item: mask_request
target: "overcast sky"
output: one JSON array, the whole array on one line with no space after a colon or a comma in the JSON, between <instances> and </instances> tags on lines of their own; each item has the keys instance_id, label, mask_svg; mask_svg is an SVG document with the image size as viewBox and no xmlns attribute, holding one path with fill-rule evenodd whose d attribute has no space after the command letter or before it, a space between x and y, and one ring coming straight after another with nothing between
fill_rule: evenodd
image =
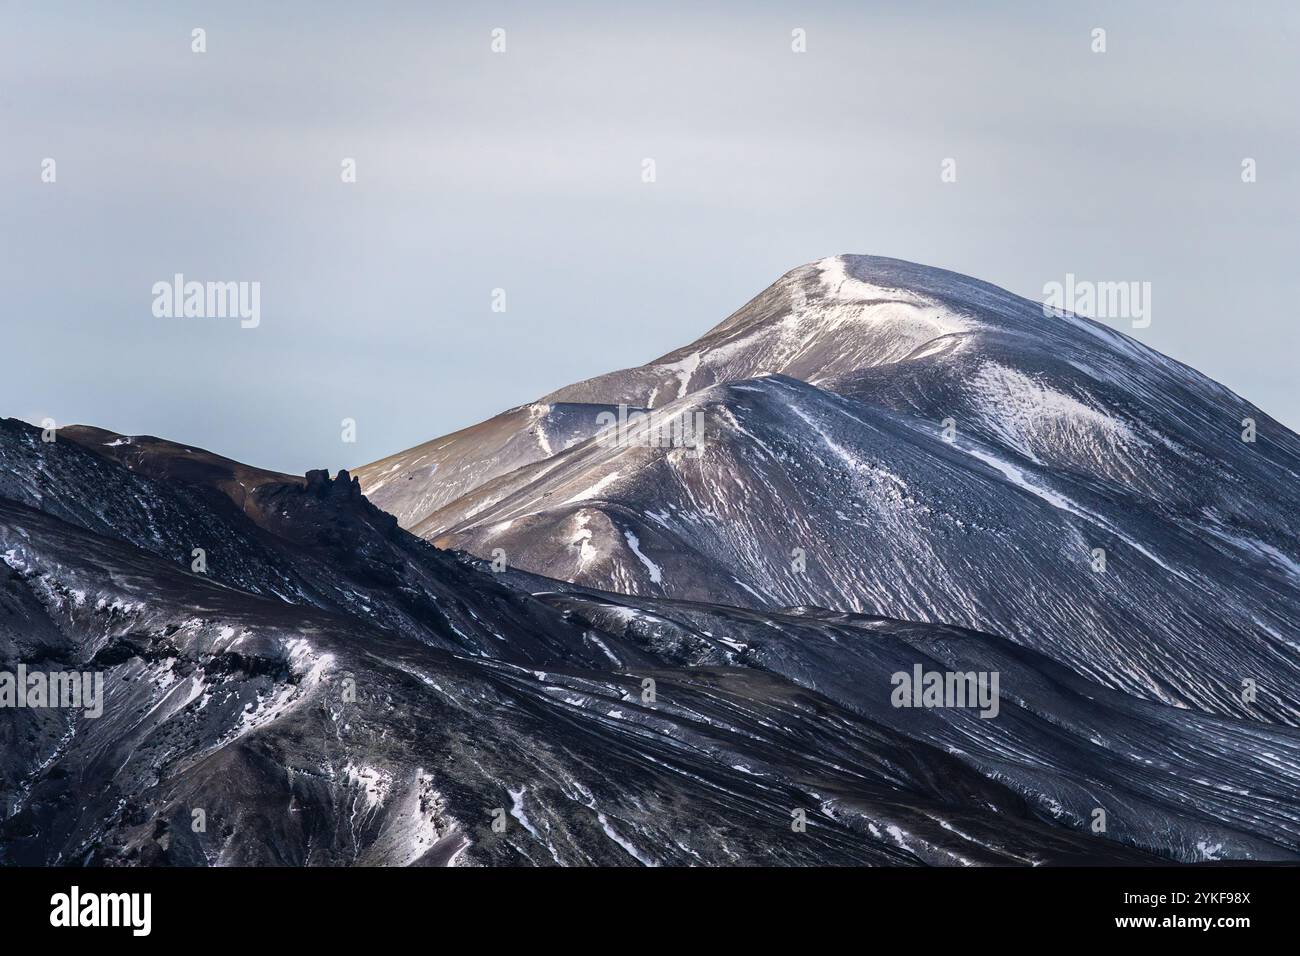
<instances>
[{"instance_id":1,"label":"overcast sky","mask_svg":"<svg viewBox=\"0 0 1300 956\"><path fill-rule=\"evenodd\" d=\"M962 3L533 4L0 2L0 293L0 414L164 436L277 470L354 466L467 425L583 377L646 361L700 335L792 266L840 252L887 255L954 269L1035 299L1068 272L1089 280L1151 282L1151 327L1130 334L1223 382L1293 428L1299 426L1298 339L1300 4L976 4ZM155 318L151 287L173 277L261 282L261 325L244 330L237 320ZM957 183L940 182L940 162L957 159ZM341 442L341 419L357 420L357 443ZM340 181L343 158L357 159L357 183ZM807 30L807 53L791 52L792 29ZM491 52L491 30L505 28L506 53ZM1256 160L1258 182L1242 183L1243 158ZM193 28L206 30L206 53L191 52ZM492 289L505 288L507 312L492 312ZM645 157L655 159L657 182L641 182ZM1091 51L1096 27L1106 29L1106 53ZM42 182L43 159L56 160L56 182Z\"/></svg>"}]
</instances>

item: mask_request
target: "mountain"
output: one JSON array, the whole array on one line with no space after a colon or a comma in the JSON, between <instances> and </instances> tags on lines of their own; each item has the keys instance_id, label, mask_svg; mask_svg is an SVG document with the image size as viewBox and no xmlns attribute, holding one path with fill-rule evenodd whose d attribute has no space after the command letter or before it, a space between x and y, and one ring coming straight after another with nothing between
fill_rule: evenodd
<instances>
[{"instance_id":1,"label":"mountain","mask_svg":"<svg viewBox=\"0 0 1300 956\"><path fill-rule=\"evenodd\" d=\"M513 567L599 590L761 609L806 605L1001 634L1110 689L1201 713L1295 726L1300 709L1300 438L1228 389L1104 325L1044 307L977 280L892 259L842 255L793 270L700 339L653 362L581 382L490 422L494 448L527 447L523 453L486 455L457 436L420 447L444 454L435 473L422 472L412 452L357 470L362 489L418 536L438 544L506 560ZM653 410L651 422L601 429L618 405ZM563 441L536 425L563 408ZM703 443L673 442L702 422ZM439 473L459 476L453 487L435 490ZM1247 418L1255 440L1242 440Z\"/></svg>"},{"instance_id":2,"label":"mountain","mask_svg":"<svg viewBox=\"0 0 1300 956\"><path fill-rule=\"evenodd\" d=\"M22 422L0 419L0 864L93 865L928 865L1300 861L1299 439L1216 383L1114 331L958 275L887 259L841 256L794 270L695 343L644 366L592 379L357 471L276 474L172 441L73 425L51 437ZM26 689L65 686L76 674L101 691L68 707Z\"/></svg>"},{"instance_id":3,"label":"mountain","mask_svg":"<svg viewBox=\"0 0 1300 956\"><path fill-rule=\"evenodd\" d=\"M805 607L763 611L601 592L489 565L416 539L362 496L355 478L318 471L301 478L254 469L193 447L81 427L64 429L48 444L34 427L5 419L0 422L0 674L91 672L103 676L102 716L60 707L0 707L0 863L13 864L154 865L839 864L1148 863L1160 860L1300 860L1300 732L1255 721L1198 714L1106 689L1014 641L965 629ZM986 709L894 707L895 676L919 668L1000 674Z\"/></svg>"}]
</instances>

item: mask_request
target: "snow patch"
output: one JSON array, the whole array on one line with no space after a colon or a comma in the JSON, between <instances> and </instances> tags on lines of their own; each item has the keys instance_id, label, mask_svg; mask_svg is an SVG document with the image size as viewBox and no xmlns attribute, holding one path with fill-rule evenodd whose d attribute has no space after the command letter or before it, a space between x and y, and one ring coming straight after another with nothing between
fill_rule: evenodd
<instances>
[{"instance_id":1,"label":"snow patch","mask_svg":"<svg viewBox=\"0 0 1300 956\"><path fill-rule=\"evenodd\" d=\"M598 821L607 836L641 864L647 867L654 867L658 865L654 860L645 854L617 832L609 823L604 813L600 812L598 816Z\"/></svg>"},{"instance_id":2,"label":"snow patch","mask_svg":"<svg viewBox=\"0 0 1300 956\"><path fill-rule=\"evenodd\" d=\"M638 537L630 530L625 530L624 535L631 550L646 568L650 576L652 583L658 584L662 583L662 569L640 550Z\"/></svg>"},{"instance_id":3,"label":"snow patch","mask_svg":"<svg viewBox=\"0 0 1300 956\"><path fill-rule=\"evenodd\" d=\"M615 471L600 479L592 485L567 500L563 504L572 504L587 500L599 494L620 477L620 471Z\"/></svg>"}]
</instances>

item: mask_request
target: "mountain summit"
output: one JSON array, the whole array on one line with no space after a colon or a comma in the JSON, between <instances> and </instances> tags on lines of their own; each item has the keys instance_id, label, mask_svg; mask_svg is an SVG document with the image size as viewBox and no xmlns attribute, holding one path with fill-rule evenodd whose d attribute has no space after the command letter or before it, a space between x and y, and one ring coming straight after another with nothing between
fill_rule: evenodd
<instances>
[{"instance_id":1,"label":"mountain summit","mask_svg":"<svg viewBox=\"0 0 1300 956\"><path fill-rule=\"evenodd\" d=\"M1300 483L1300 438L1256 408L1201 374L1096 321L1060 314L981 281L893 259L841 255L792 270L701 338L643 366L610 373L557 390L538 403L357 470L365 494L422 538L487 557L502 552L514 567L600 590L764 608L808 605L979 629L1005 635L1111 687L1151 700L1252 719L1300 722ZM639 440L636 433L614 441L601 416L621 405L652 411L660 422L703 413L704 447L692 450ZM1245 678L1269 683L1268 697L1247 705L1239 694Z\"/></svg>"}]
</instances>

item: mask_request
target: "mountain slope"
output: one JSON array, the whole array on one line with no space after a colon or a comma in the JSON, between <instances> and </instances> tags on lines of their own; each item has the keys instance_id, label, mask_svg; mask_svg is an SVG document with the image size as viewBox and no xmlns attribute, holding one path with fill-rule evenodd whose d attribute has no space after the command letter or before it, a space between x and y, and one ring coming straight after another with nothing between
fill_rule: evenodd
<instances>
[{"instance_id":1,"label":"mountain slope","mask_svg":"<svg viewBox=\"0 0 1300 956\"><path fill-rule=\"evenodd\" d=\"M525 465L548 458L596 434L600 413L614 410L607 406L566 403L541 403L512 409L482 423L375 462L356 472L369 499L408 527L486 481Z\"/></svg>"},{"instance_id":2,"label":"mountain slope","mask_svg":"<svg viewBox=\"0 0 1300 956\"><path fill-rule=\"evenodd\" d=\"M0 861L11 863L168 864L959 864L1298 858L1300 738L1296 731L1194 714L1109 693L1009 641L968 631L815 611L758 612L572 590L509 573L496 575L409 536L357 495L345 476L286 481L165 442L123 441L84 429L47 447L34 429L7 421L0 432L0 669L91 670L104 675L103 717L57 708L0 709ZM918 666L1002 671L998 715L985 719L962 707L917 711L890 706L892 672ZM232 581L194 572L169 544L199 528L220 545L260 548ZM256 486L239 508L223 506L231 472ZM373 577L395 555L409 568L392 582ZM314 590L272 592L268 583L298 589L311 575L324 575ZM330 599L352 587L366 587L364 601ZM1108 812L1108 830L1091 831L1095 808ZM790 826L795 810L807 813L807 831Z\"/></svg>"}]
</instances>

